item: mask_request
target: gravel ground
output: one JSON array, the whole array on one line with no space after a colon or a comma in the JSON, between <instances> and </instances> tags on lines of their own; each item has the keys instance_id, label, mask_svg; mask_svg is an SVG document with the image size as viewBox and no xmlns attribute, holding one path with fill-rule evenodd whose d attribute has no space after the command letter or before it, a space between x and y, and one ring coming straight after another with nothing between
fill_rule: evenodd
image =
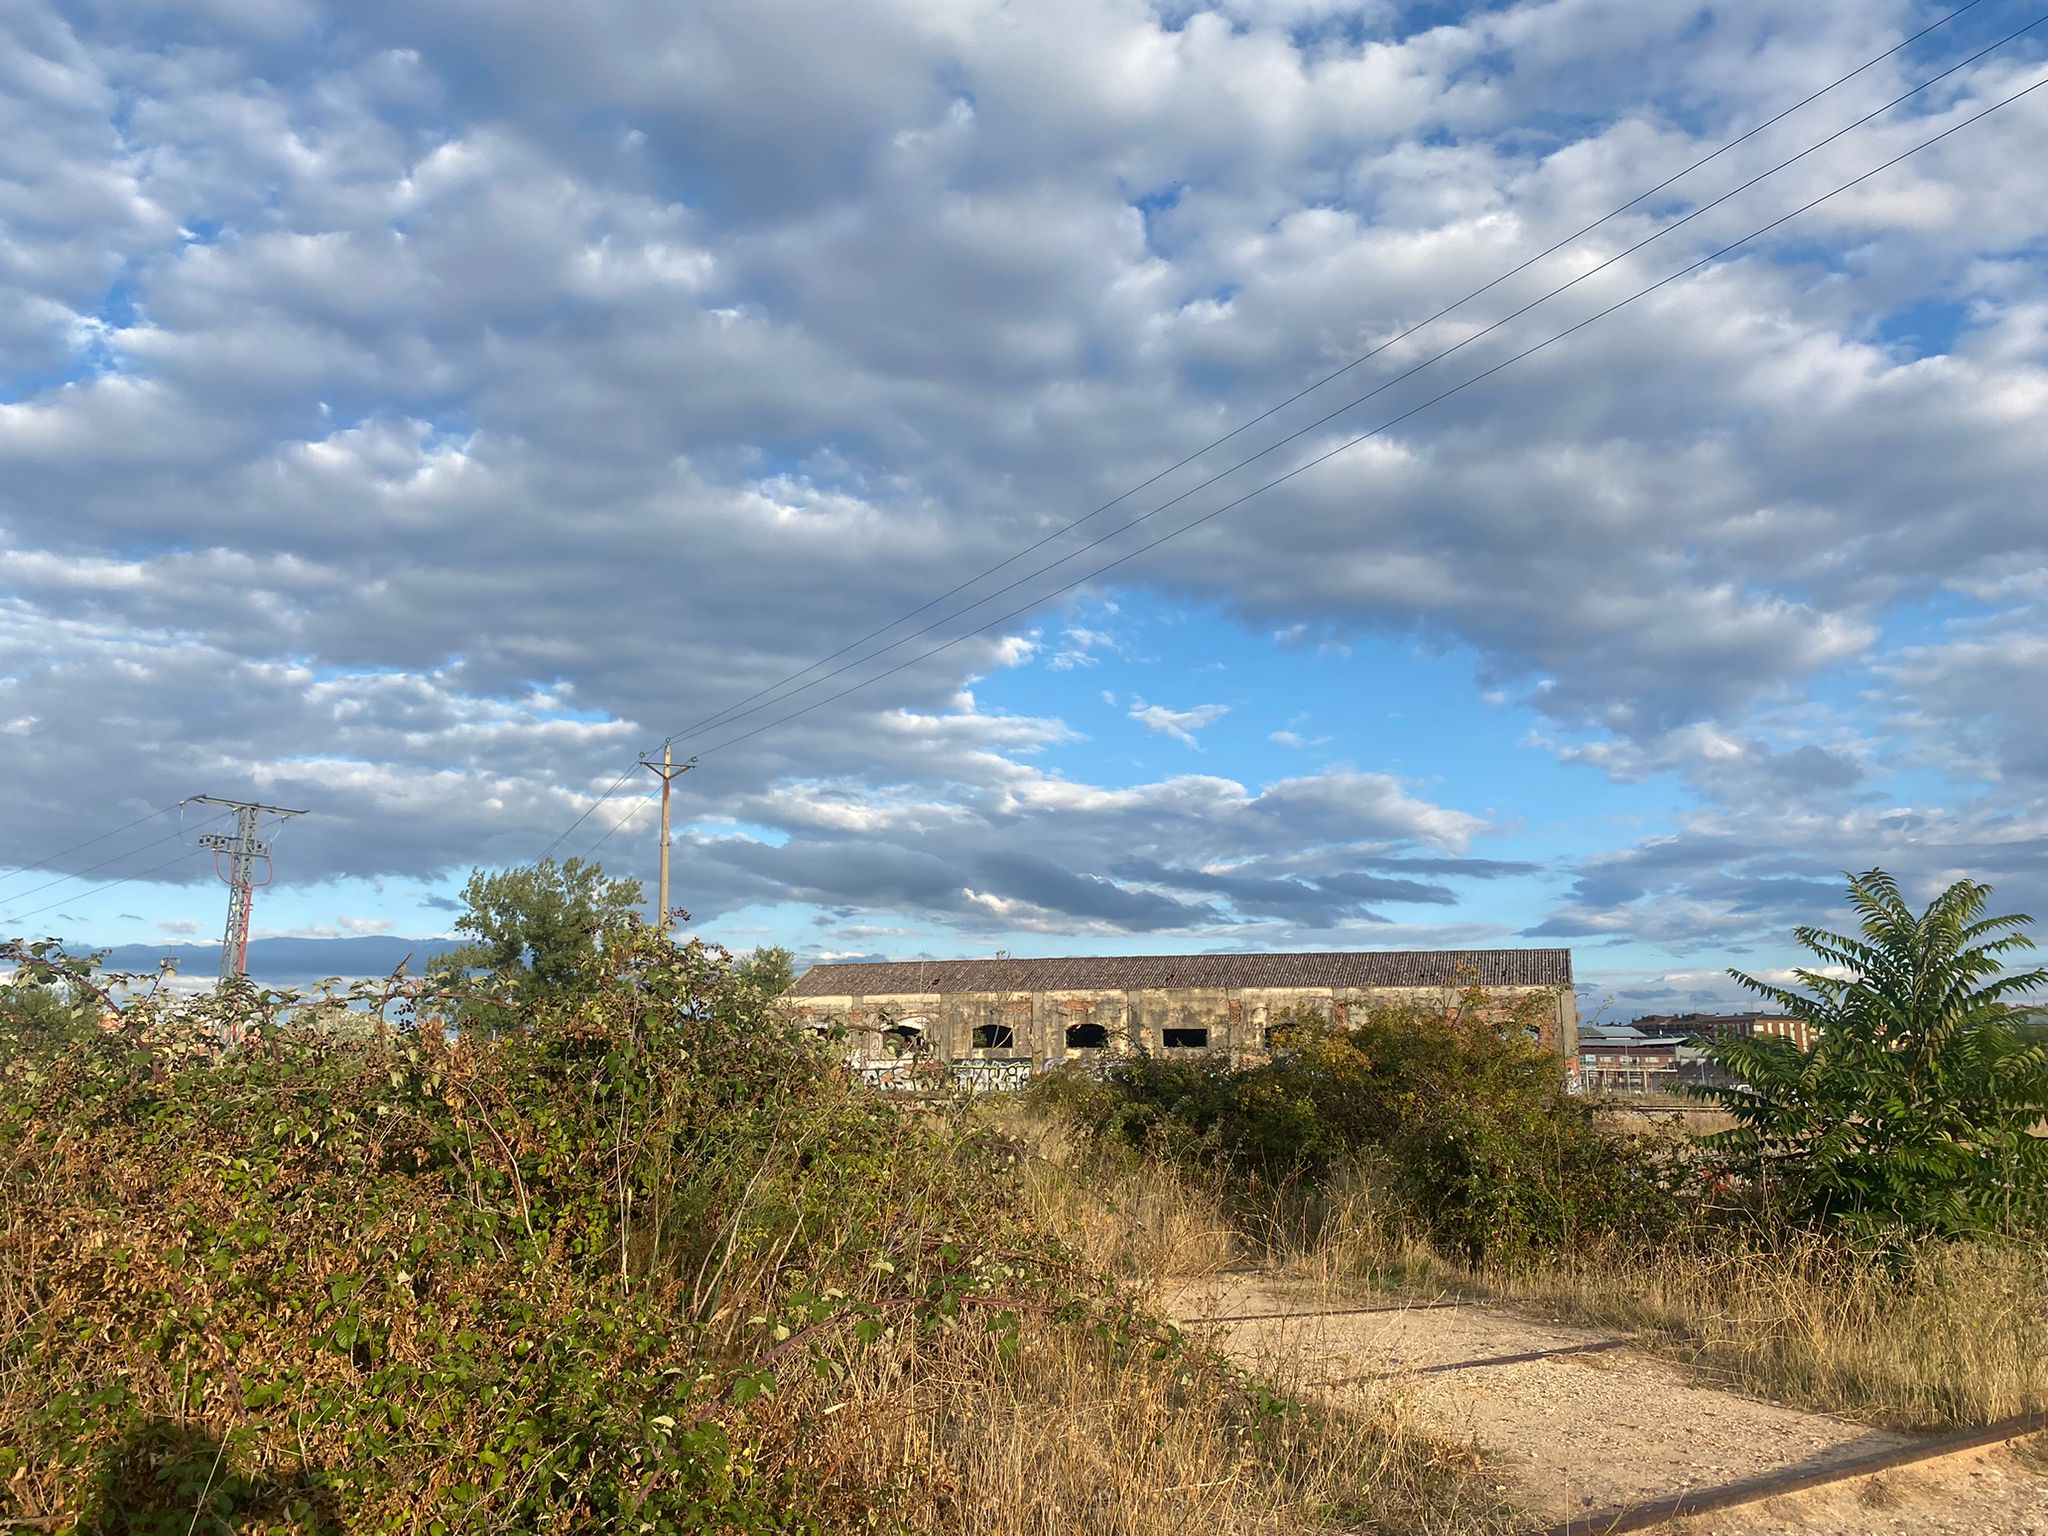
<instances>
[{"instance_id":1,"label":"gravel ground","mask_svg":"<svg viewBox=\"0 0 2048 1536\"><path fill-rule=\"evenodd\" d=\"M1997 1450L1971 1454L1710 1515L1672 1522L1660 1528L1668 1536L1909 1536L2048 1536L2048 1465L2025 1451Z\"/></svg>"},{"instance_id":2,"label":"gravel ground","mask_svg":"<svg viewBox=\"0 0 2048 1536\"><path fill-rule=\"evenodd\" d=\"M1499 1308L1472 1305L1314 1317L1200 1321L1235 1314L1310 1312L1340 1305L1264 1276L1234 1274L1187 1280L1168 1299L1177 1319L1212 1331L1225 1350L1298 1391L1387 1402L1439 1435L1471 1442L1536 1525L1781 1472L1826 1468L1876 1451L1909 1446L1915 1438L1698 1385L1667 1361L1630 1348L1618 1334L1527 1319ZM2048 1477L2038 1459L1988 1452L1664 1526L1691 1536L1821 1536L1912 1531L2048 1536Z\"/></svg>"}]
</instances>

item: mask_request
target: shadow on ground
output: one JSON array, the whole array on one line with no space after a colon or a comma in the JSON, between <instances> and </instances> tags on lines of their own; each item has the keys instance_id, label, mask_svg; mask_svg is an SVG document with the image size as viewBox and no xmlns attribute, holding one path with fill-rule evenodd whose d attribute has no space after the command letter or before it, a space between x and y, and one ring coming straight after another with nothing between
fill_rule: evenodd
<instances>
[{"instance_id":1,"label":"shadow on ground","mask_svg":"<svg viewBox=\"0 0 2048 1536\"><path fill-rule=\"evenodd\" d=\"M81 1536L235 1536L250 1530L287 1530L295 1536L338 1536L342 1529L333 1494L317 1468L303 1467L287 1474L247 1474L237 1469L227 1443L197 1428L154 1417L139 1424L104 1458L77 1529Z\"/></svg>"}]
</instances>

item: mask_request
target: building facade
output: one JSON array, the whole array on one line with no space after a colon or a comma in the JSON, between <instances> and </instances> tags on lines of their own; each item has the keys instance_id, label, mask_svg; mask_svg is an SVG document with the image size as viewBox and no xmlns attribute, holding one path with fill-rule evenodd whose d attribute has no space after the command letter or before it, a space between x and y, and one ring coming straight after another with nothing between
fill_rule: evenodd
<instances>
[{"instance_id":1,"label":"building facade","mask_svg":"<svg viewBox=\"0 0 2048 1536\"><path fill-rule=\"evenodd\" d=\"M1201 955L833 963L812 966L785 996L786 1004L812 1028L847 1030L852 1061L863 1068L905 1061L999 1064L1013 1075L1108 1053L1205 1051L1242 1057L1264 1052L1274 1023L1307 1010L1339 1026L1365 1011L1402 1003L1453 1004L1473 986L1508 1004L1536 993L1536 1036L1568 1063L1577 1060L1577 1018L1569 949Z\"/></svg>"},{"instance_id":2,"label":"building facade","mask_svg":"<svg viewBox=\"0 0 2048 1536\"><path fill-rule=\"evenodd\" d=\"M1776 1037L1788 1039L1801 1052L1811 1051L1814 1042L1811 1027L1806 1020L1790 1016L1760 1013L1707 1014L1695 1013L1648 1015L1637 1018L1632 1027L1645 1034L1682 1037L1695 1045L1719 1037Z\"/></svg>"},{"instance_id":3,"label":"building facade","mask_svg":"<svg viewBox=\"0 0 2048 1536\"><path fill-rule=\"evenodd\" d=\"M1613 1032L1587 1029L1579 1038L1579 1082L1584 1092L1599 1095L1675 1094L1681 1091L1688 1055L1698 1056L1684 1036L1648 1036L1632 1031Z\"/></svg>"}]
</instances>

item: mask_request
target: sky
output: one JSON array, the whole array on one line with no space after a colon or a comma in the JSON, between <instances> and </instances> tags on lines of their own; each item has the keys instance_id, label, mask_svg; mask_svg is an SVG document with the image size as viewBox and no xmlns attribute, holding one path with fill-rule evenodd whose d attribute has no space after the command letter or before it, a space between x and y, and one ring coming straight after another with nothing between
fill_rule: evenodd
<instances>
[{"instance_id":1,"label":"sky","mask_svg":"<svg viewBox=\"0 0 2048 1536\"><path fill-rule=\"evenodd\" d=\"M1781 975L1797 923L1846 924L1841 873L1884 866L1918 899L1965 875L1994 883L2000 910L2048 910L2048 509L2047 89L1970 119L2048 76L2048 32L2025 6L1985 0L1879 60L1953 8L1883 0L1447 3L817 0L351 0L0 1L0 835L0 930L93 946L212 940L225 910L195 793L286 804L258 936L445 935L470 870L576 855L654 884L653 779L633 764L676 732L675 900L706 938L828 957L1569 945L1589 1011L1614 1017L1731 1002L1728 966ZM1691 164L1874 58L1875 64L1695 170Z\"/></svg>"}]
</instances>

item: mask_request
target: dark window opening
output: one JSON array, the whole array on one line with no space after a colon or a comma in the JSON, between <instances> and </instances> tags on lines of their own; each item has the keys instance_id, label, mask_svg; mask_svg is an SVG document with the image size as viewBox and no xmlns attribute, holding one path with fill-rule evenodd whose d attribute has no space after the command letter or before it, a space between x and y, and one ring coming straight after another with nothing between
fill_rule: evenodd
<instances>
[{"instance_id":1,"label":"dark window opening","mask_svg":"<svg viewBox=\"0 0 2048 1536\"><path fill-rule=\"evenodd\" d=\"M1069 1027L1065 1033L1065 1042L1068 1049L1101 1049L1108 1045L1108 1031L1104 1025L1093 1023L1086 1023Z\"/></svg>"},{"instance_id":2,"label":"dark window opening","mask_svg":"<svg viewBox=\"0 0 2048 1536\"><path fill-rule=\"evenodd\" d=\"M1014 1048L1014 1029L1007 1023L987 1023L975 1026L972 1037L972 1048L979 1050L1009 1050Z\"/></svg>"},{"instance_id":3,"label":"dark window opening","mask_svg":"<svg viewBox=\"0 0 2048 1536\"><path fill-rule=\"evenodd\" d=\"M1205 1027L1165 1028L1162 1033L1162 1045L1168 1049L1192 1049L1207 1048L1210 1040L1210 1030Z\"/></svg>"},{"instance_id":4,"label":"dark window opening","mask_svg":"<svg viewBox=\"0 0 2048 1536\"><path fill-rule=\"evenodd\" d=\"M881 1037L883 1046L888 1053L895 1056L907 1056L917 1054L923 1043L923 1031L915 1026L897 1025L884 1030Z\"/></svg>"}]
</instances>

